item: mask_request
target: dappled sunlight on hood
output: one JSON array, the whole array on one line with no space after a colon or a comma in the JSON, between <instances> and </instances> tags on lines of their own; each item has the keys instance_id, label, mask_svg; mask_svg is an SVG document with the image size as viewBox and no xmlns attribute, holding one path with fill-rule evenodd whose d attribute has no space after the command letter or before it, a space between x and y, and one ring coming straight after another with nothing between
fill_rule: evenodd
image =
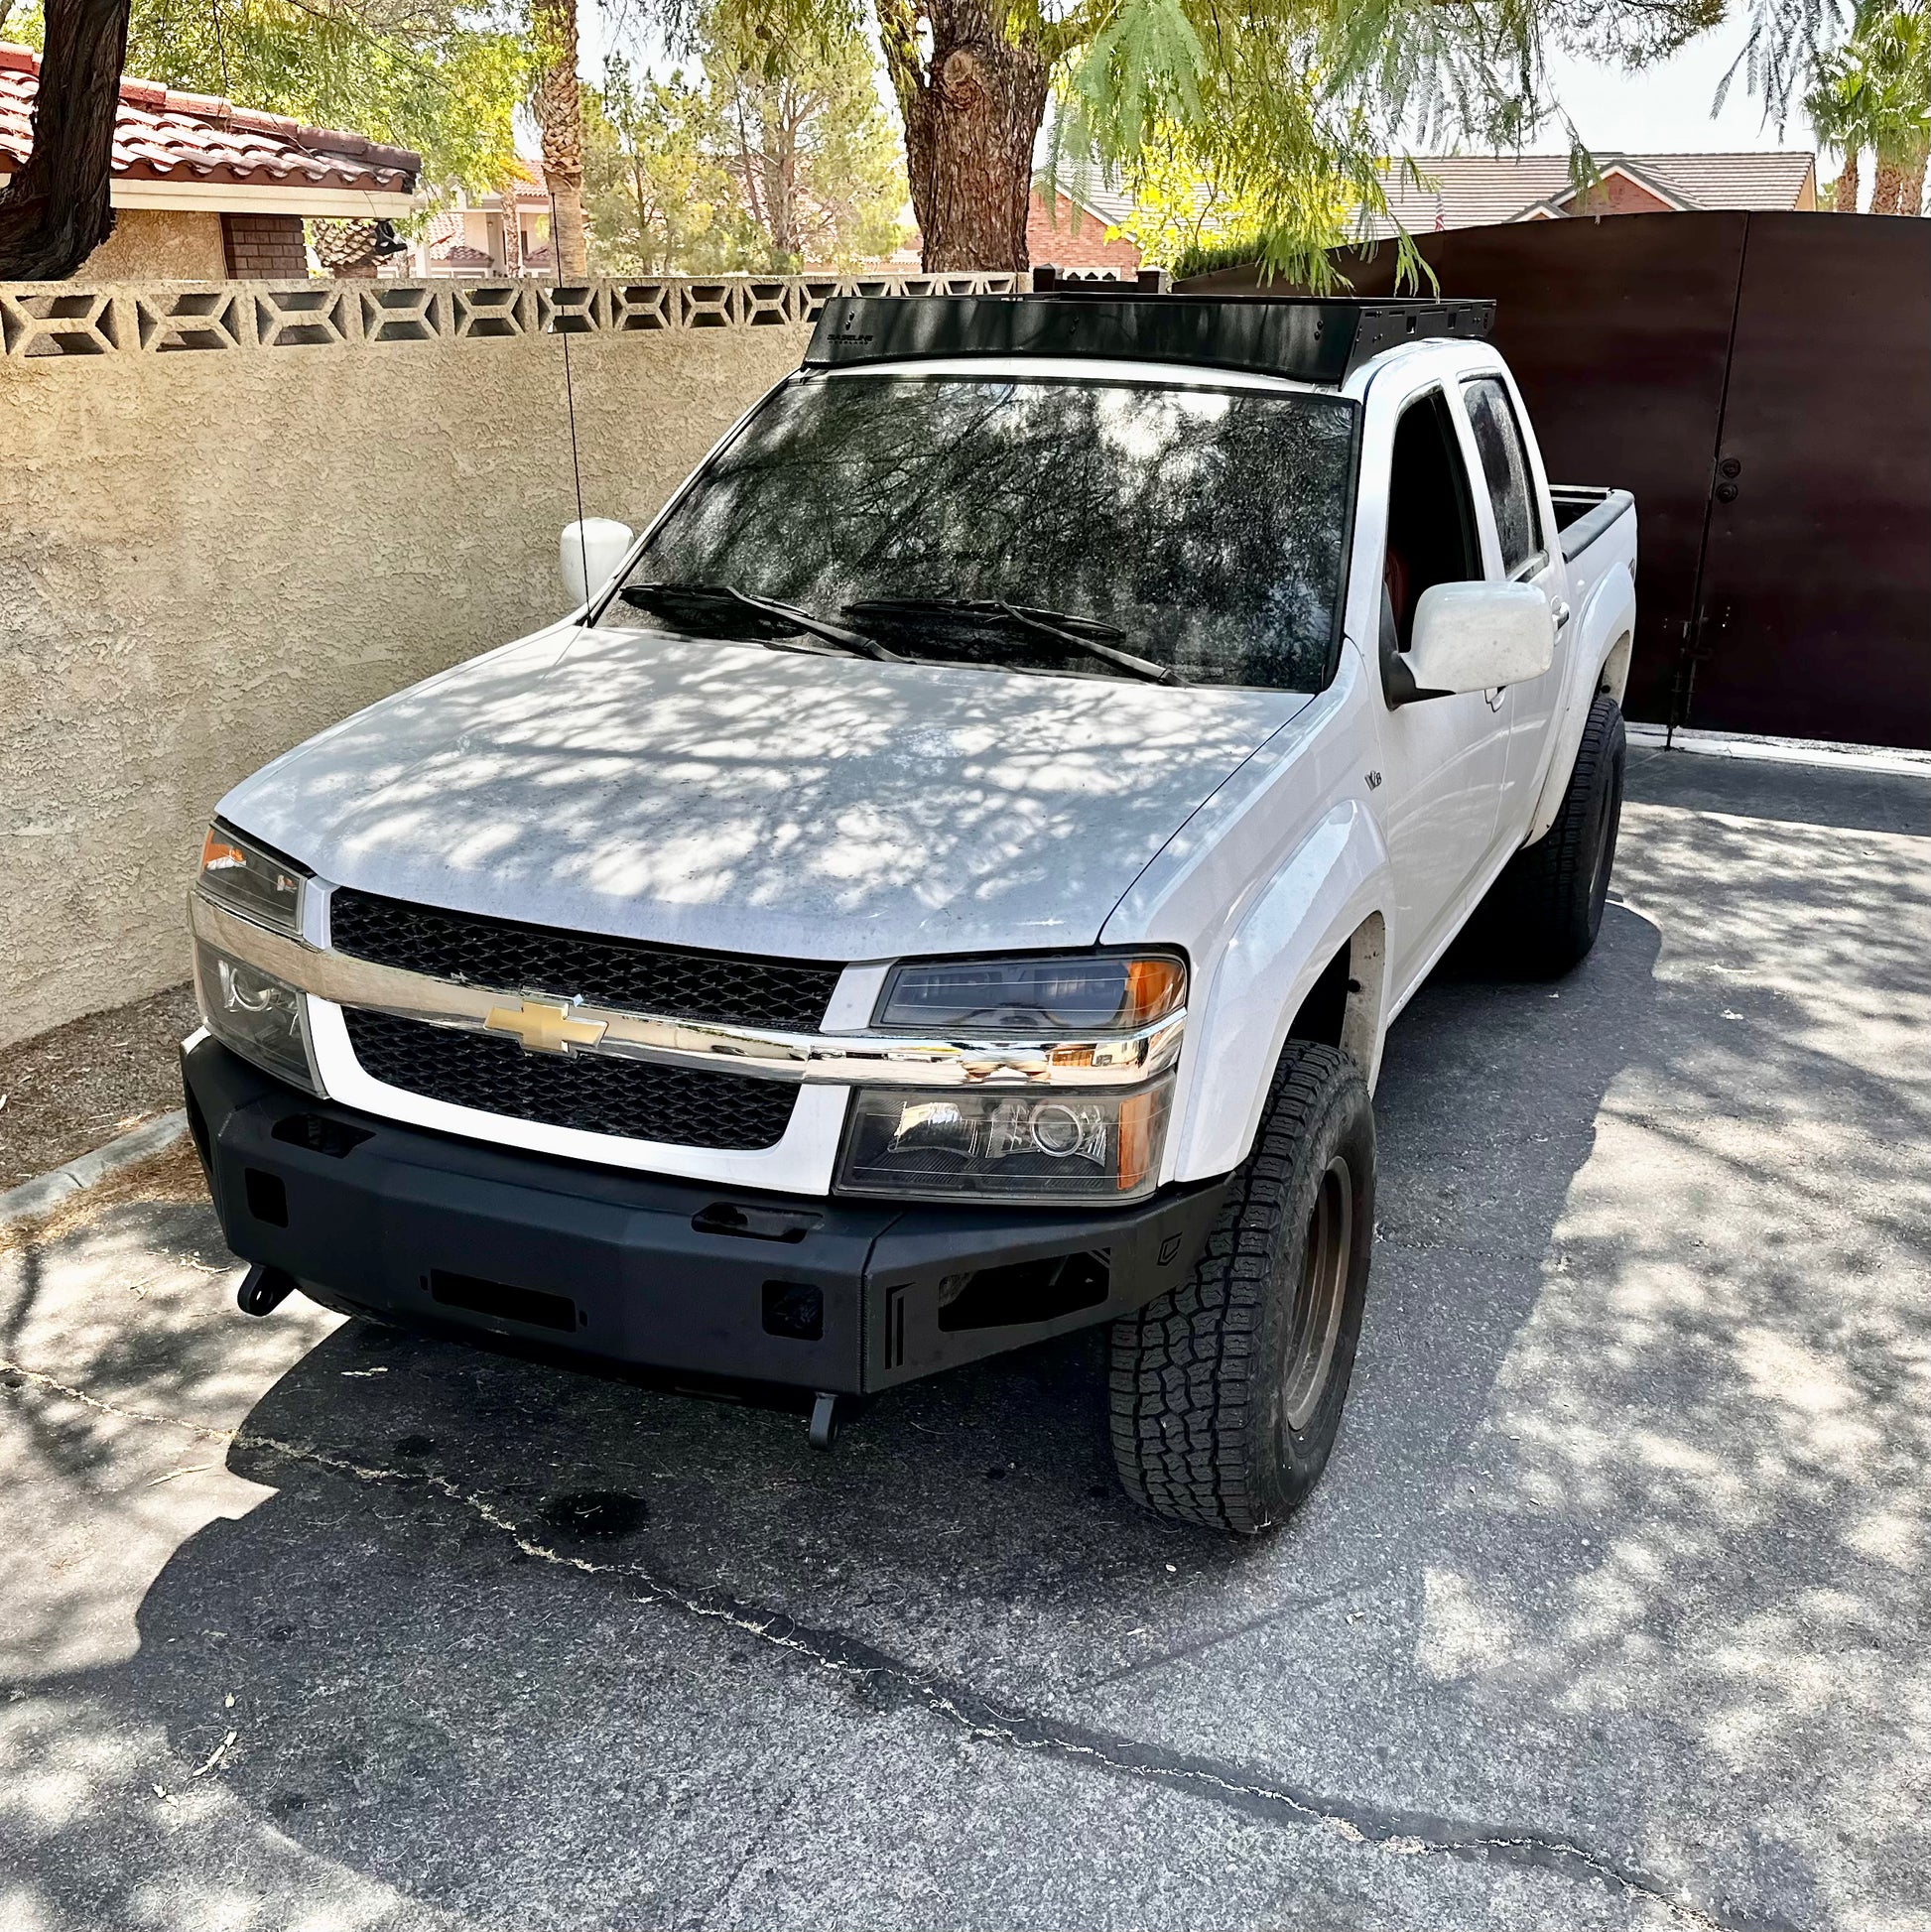
<instances>
[{"instance_id":1,"label":"dappled sunlight on hood","mask_svg":"<svg viewBox=\"0 0 1931 1932\"><path fill-rule=\"evenodd\" d=\"M562 926L734 950L847 959L977 946L1090 943L1134 877L1179 826L1255 748L1310 702L1305 695L835 659L634 631L582 632L560 656L552 642L500 652L382 703L270 765L223 800L222 813L336 882L406 898Z\"/></svg>"}]
</instances>

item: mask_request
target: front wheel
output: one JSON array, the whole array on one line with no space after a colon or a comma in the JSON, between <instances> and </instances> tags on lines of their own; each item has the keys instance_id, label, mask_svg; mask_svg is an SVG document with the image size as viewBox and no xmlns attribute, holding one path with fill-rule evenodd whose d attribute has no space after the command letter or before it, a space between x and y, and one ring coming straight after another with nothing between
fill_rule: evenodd
<instances>
[{"instance_id":1,"label":"front wheel","mask_svg":"<svg viewBox=\"0 0 1931 1932\"><path fill-rule=\"evenodd\" d=\"M1129 1493L1158 1514L1252 1535L1280 1523L1320 1477L1338 1431L1359 1334L1372 1239L1375 1145L1370 1099L1356 1063L1332 1047L1291 1041L1280 1061L1254 1150L1234 1176L1201 1261L1187 1283L1113 1325L1110 1380L1111 1431L1116 1467Z\"/></svg>"}]
</instances>

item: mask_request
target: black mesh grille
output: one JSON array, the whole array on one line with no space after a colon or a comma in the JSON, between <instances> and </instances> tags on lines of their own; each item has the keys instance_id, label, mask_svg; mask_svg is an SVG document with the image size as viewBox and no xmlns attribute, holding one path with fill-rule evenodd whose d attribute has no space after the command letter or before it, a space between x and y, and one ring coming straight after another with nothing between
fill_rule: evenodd
<instances>
[{"instance_id":1,"label":"black mesh grille","mask_svg":"<svg viewBox=\"0 0 1931 1932\"><path fill-rule=\"evenodd\" d=\"M376 1080L428 1097L504 1116L586 1131L698 1147L754 1151L776 1145L787 1128L798 1089L789 1084L704 1070L662 1066L601 1055L528 1054L517 1042L351 1008L345 1014L351 1046L363 1070Z\"/></svg>"},{"instance_id":2,"label":"black mesh grille","mask_svg":"<svg viewBox=\"0 0 1931 1932\"><path fill-rule=\"evenodd\" d=\"M330 898L330 934L333 947L361 959L442 978L507 991L552 994L668 1017L810 1031L820 1026L840 972L837 965L690 952L552 929L413 904L341 887Z\"/></svg>"}]
</instances>

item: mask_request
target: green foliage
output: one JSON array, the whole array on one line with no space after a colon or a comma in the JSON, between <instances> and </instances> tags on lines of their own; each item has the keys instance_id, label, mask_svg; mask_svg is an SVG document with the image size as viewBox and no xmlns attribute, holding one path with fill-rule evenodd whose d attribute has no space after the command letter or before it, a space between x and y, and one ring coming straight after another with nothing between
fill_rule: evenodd
<instances>
[{"instance_id":1,"label":"green foliage","mask_svg":"<svg viewBox=\"0 0 1931 1932\"><path fill-rule=\"evenodd\" d=\"M682 47L702 77L656 80L613 59L601 91L585 99L585 186L593 265L606 272L784 271L807 263L844 265L889 254L900 242L906 190L896 135L879 104L869 56L855 31L835 32L823 15L795 30L775 15L713 2L688 18Z\"/></svg>"},{"instance_id":2,"label":"green foliage","mask_svg":"<svg viewBox=\"0 0 1931 1932\"><path fill-rule=\"evenodd\" d=\"M133 0L126 71L183 88L225 96L238 105L289 114L308 124L348 129L424 154L426 183L455 182L480 193L494 188L513 157L513 112L527 90L526 46L511 21L448 0Z\"/></svg>"},{"instance_id":3,"label":"green foliage","mask_svg":"<svg viewBox=\"0 0 1931 1932\"><path fill-rule=\"evenodd\" d=\"M1880 161L1907 166L1922 159L1931 140L1931 38L1923 10L1909 7L1869 8L1860 14L1846 43L1815 58L1804 109L1820 141L1842 152L1874 151Z\"/></svg>"},{"instance_id":4,"label":"green foliage","mask_svg":"<svg viewBox=\"0 0 1931 1932\"><path fill-rule=\"evenodd\" d=\"M706 90L679 79L660 81L636 74L620 60L610 61L601 92L584 89L584 204L589 223L591 267L598 274L717 273L739 265L750 241L730 202L730 182L715 157L723 135Z\"/></svg>"},{"instance_id":5,"label":"green foliage","mask_svg":"<svg viewBox=\"0 0 1931 1932\"><path fill-rule=\"evenodd\" d=\"M1192 131L1171 122L1152 127L1126 170L1125 182L1134 201L1130 214L1107 233L1125 235L1137 244L1143 262L1181 274L1203 272L1198 265L1212 256L1219 267L1237 261L1253 262L1263 255L1272 206L1265 196L1234 188L1202 172ZM1346 195L1325 168L1318 168L1310 192L1329 195L1325 210L1309 208L1304 223L1309 236L1325 236L1322 247L1337 245L1346 237L1350 210Z\"/></svg>"},{"instance_id":6,"label":"green foliage","mask_svg":"<svg viewBox=\"0 0 1931 1932\"><path fill-rule=\"evenodd\" d=\"M28 46L38 51L43 47L45 30L44 8L40 0L0 0L0 40Z\"/></svg>"},{"instance_id":7,"label":"green foliage","mask_svg":"<svg viewBox=\"0 0 1931 1932\"><path fill-rule=\"evenodd\" d=\"M895 134L879 104L871 56L856 32L830 32L822 18L811 32L786 36L751 27L726 4L712 4L701 20L699 41L709 101L720 136L715 155L728 178L735 208L754 230L764 259L745 265L787 271L811 263L842 266L887 254L899 244L907 190Z\"/></svg>"},{"instance_id":8,"label":"green foliage","mask_svg":"<svg viewBox=\"0 0 1931 1932\"><path fill-rule=\"evenodd\" d=\"M1223 269L1251 265L1259 259L1262 247L1258 235L1186 244L1177 248L1171 257L1158 265L1167 267L1176 283Z\"/></svg>"},{"instance_id":9,"label":"green foliage","mask_svg":"<svg viewBox=\"0 0 1931 1932\"><path fill-rule=\"evenodd\" d=\"M1385 182L1410 142L1517 148L1556 110L1546 79L1548 54L1561 44L1628 64L1664 55L1721 16L1723 0L1498 0L1482 7L1432 0L1253 0L1234 10L1216 0L1092 0L1043 25L1044 45L1059 49L1064 153L1134 184L1147 173L1150 145L1177 146L1207 194L1250 219L1258 259L1269 272L1317 289L1333 285L1329 249L1388 210ZM1404 235L1397 240L1404 283L1422 273L1412 245Z\"/></svg>"}]
</instances>

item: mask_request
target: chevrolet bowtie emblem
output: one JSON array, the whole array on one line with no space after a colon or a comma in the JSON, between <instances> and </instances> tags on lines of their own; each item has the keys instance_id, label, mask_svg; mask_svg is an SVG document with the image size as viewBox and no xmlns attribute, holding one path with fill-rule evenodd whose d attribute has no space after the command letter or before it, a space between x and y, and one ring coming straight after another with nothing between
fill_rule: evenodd
<instances>
[{"instance_id":1,"label":"chevrolet bowtie emblem","mask_svg":"<svg viewBox=\"0 0 1931 1932\"><path fill-rule=\"evenodd\" d=\"M500 1006L491 1009L483 1022L488 1030L513 1034L527 1052L567 1053L575 1046L592 1046L600 1042L606 1030L605 1021L575 1018L567 1005L523 999L516 1007Z\"/></svg>"}]
</instances>

